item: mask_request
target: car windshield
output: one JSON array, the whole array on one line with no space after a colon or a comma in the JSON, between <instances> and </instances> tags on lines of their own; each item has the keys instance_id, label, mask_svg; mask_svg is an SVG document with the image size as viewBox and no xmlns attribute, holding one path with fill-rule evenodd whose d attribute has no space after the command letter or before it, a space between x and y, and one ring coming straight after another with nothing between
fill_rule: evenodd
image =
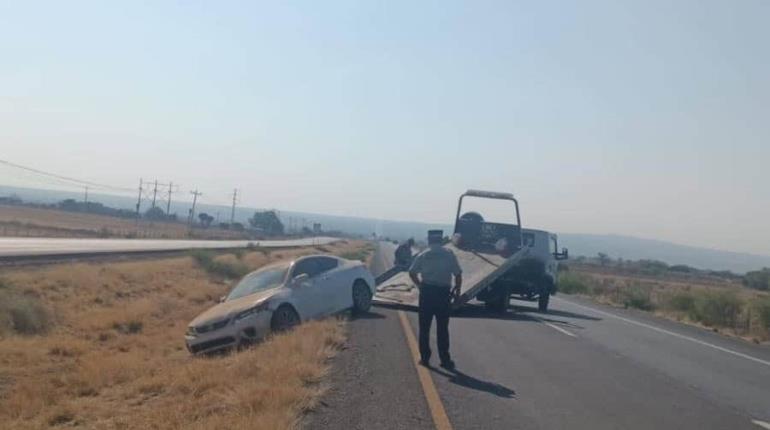
<instances>
[{"instance_id":1,"label":"car windshield","mask_svg":"<svg viewBox=\"0 0 770 430\"><path fill-rule=\"evenodd\" d=\"M280 265L266 268L248 275L239 282L228 295L226 301L233 300L262 291L265 291L280 286L284 279L289 265Z\"/></svg>"}]
</instances>

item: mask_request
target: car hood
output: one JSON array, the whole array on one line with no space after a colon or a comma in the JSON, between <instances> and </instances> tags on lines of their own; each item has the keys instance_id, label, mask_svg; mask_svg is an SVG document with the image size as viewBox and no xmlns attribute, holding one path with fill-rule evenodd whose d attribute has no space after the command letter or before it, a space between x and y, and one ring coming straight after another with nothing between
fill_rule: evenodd
<instances>
[{"instance_id":1,"label":"car hood","mask_svg":"<svg viewBox=\"0 0 770 430\"><path fill-rule=\"evenodd\" d=\"M220 303L202 313L190 322L189 326L196 327L207 325L211 323L215 323L232 317L240 312L244 311L268 299L278 293L282 289L279 287L246 296L236 299Z\"/></svg>"}]
</instances>

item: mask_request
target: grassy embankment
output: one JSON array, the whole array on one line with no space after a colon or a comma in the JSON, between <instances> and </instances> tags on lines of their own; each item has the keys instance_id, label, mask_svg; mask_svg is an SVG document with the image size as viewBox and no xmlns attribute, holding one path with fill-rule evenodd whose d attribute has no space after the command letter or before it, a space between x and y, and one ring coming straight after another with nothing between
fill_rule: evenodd
<instances>
[{"instance_id":1,"label":"grassy embankment","mask_svg":"<svg viewBox=\"0 0 770 430\"><path fill-rule=\"evenodd\" d=\"M708 327L716 331L745 338L757 342L770 340L770 294L746 288L733 282L716 282L712 279L690 279L684 280L663 275L657 277L641 276L621 273L609 273L584 266L570 266L572 271L560 273L559 291L568 294L577 294L590 297L602 303L652 312L660 316L687 323Z\"/></svg>"},{"instance_id":2,"label":"grassy embankment","mask_svg":"<svg viewBox=\"0 0 770 430\"><path fill-rule=\"evenodd\" d=\"M303 254L320 252L317 248L273 251L261 250L240 251L213 257L207 253L148 261L64 264L33 268L3 269L0 290L0 429L32 429L67 426L107 429L132 429L287 428L295 426L302 412L312 407L323 387L319 382L327 370L327 361L344 341L343 323L334 319L310 323L240 353L204 358L190 356L183 346L183 335L188 322L224 294L237 276L268 263ZM367 245L356 242L325 245L323 250L336 254L356 252Z\"/></svg>"}]
</instances>

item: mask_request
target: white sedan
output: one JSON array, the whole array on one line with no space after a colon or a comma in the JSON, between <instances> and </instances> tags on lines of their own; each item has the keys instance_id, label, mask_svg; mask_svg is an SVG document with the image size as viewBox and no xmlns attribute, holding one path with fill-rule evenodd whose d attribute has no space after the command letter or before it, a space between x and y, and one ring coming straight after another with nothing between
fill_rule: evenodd
<instances>
[{"instance_id":1,"label":"white sedan","mask_svg":"<svg viewBox=\"0 0 770 430\"><path fill-rule=\"evenodd\" d=\"M269 265L245 276L218 304L199 315L189 324L185 337L188 350L194 354L209 352L241 345L261 339L269 332L285 330L303 321L333 314L348 309L358 312L365 312L369 310L375 289L375 281L363 263L326 255L313 255L298 258L292 261Z\"/></svg>"}]
</instances>

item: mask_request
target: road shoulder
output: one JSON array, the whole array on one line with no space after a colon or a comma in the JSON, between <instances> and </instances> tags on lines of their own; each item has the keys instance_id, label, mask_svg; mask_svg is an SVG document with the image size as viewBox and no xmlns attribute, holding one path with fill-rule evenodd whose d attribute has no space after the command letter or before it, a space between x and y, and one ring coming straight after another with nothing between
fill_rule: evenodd
<instances>
[{"instance_id":1,"label":"road shoulder","mask_svg":"<svg viewBox=\"0 0 770 430\"><path fill-rule=\"evenodd\" d=\"M433 429L432 420L396 311L374 307L369 314L352 320L348 326L349 336L344 349L334 359L329 380L330 388L322 397L317 408L307 414L302 427L312 429Z\"/></svg>"}]
</instances>

